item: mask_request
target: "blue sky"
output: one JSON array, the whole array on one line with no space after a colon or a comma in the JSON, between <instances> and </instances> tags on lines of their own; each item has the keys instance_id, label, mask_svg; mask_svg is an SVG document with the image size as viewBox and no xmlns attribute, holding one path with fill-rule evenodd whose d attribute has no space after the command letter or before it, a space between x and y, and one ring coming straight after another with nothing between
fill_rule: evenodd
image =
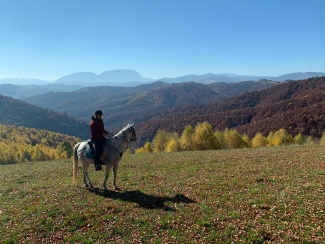
<instances>
[{"instance_id":1,"label":"blue sky","mask_svg":"<svg viewBox=\"0 0 325 244\"><path fill-rule=\"evenodd\" d=\"M0 0L0 78L36 78L48 80L54 80L66 75L78 72L92 72L99 74L106 70L123 69L137 70L142 76L151 78L176 77L189 74L222 73L230 73L244 75L261 75L276 76L287 73L312 71L325 72L325 15L325 0L113 0Z\"/></svg>"}]
</instances>

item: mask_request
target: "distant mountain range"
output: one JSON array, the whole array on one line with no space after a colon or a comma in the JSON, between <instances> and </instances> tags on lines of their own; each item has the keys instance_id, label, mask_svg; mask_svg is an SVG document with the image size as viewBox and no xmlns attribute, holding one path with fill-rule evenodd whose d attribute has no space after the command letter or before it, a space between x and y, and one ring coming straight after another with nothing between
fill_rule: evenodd
<instances>
[{"instance_id":1,"label":"distant mountain range","mask_svg":"<svg viewBox=\"0 0 325 244\"><path fill-rule=\"evenodd\" d=\"M24 78L20 79L14 78L10 78L8 79L0 79L0 84L5 84L22 85L46 85L50 83L47 81L42 80L38 79L34 79Z\"/></svg>"},{"instance_id":2,"label":"distant mountain range","mask_svg":"<svg viewBox=\"0 0 325 244\"><path fill-rule=\"evenodd\" d=\"M91 72L80 72L63 76L52 83L54 84L77 85L86 87L101 86L124 86L131 87L147 83L151 83L155 81L162 81L168 83L173 83L188 82L192 81L202 83L226 82L228 83L246 81L257 81L261 79L264 79L282 82L288 80L296 80L305 79L318 76L324 76L325 73L319 72L307 72L303 73L301 72L286 74L279 76L253 76L230 74L215 74L211 73L200 75L189 75L173 78L165 78L155 79L142 77L139 73L133 70L112 70L110 71L106 71L98 75ZM0 79L0 84L29 85L33 84L40 85L46 85L51 83L43 80L33 79Z\"/></svg>"},{"instance_id":3,"label":"distant mountain range","mask_svg":"<svg viewBox=\"0 0 325 244\"><path fill-rule=\"evenodd\" d=\"M24 99L22 98L33 96L50 92L68 92L77 90L83 87L84 86L76 85L69 85L57 84L35 85L22 85L4 84L0 84L0 94L7 96L8 96L19 99Z\"/></svg>"}]
</instances>

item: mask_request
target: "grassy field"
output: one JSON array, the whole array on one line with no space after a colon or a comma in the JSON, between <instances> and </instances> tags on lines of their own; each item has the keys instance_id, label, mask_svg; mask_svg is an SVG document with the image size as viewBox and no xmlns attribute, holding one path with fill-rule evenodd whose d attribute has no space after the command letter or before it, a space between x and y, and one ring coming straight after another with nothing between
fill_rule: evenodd
<instances>
[{"instance_id":1,"label":"grassy field","mask_svg":"<svg viewBox=\"0 0 325 244\"><path fill-rule=\"evenodd\" d=\"M82 186L81 167L78 172L78 185L72 185L72 160L53 161L0 166L0 240L4 243L238 243L269 243L273 242L294 243L325 243L325 151L323 146L283 146L285 147L213 151L149 154L123 156L118 173L118 185L123 190L104 192L101 186L105 172L96 172L91 168L90 176L95 185L95 189L87 189Z\"/></svg>"}]
</instances>

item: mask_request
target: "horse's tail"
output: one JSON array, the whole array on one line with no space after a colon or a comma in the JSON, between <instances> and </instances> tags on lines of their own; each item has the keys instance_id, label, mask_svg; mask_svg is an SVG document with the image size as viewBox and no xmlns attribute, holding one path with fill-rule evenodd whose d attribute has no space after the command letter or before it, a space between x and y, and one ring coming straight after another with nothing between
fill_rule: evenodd
<instances>
[{"instance_id":1,"label":"horse's tail","mask_svg":"<svg viewBox=\"0 0 325 244\"><path fill-rule=\"evenodd\" d=\"M74 147L73 160L73 184L77 183L76 182L77 173L78 167L78 158L77 151L79 146L81 142L77 143Z\"/></svg>"}]
</instances>

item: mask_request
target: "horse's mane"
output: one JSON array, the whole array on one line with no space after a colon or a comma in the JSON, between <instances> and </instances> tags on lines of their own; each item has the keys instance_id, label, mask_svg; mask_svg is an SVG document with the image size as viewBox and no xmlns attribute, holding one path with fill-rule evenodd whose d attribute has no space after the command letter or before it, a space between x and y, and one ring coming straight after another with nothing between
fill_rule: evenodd
<instances>
[{"instance_id":1,"label":"horse's mane","mask_svg":"<svg viewBox=\"0 0 325 244\"><path fill-rule=\"evenodd\" d=\"M115 135L117 137L121 135L119 134L123 134L122 133L130 128L131 128L135 125L133 124L129 124L123 128Z\"/></svg>"}]
</instances>

